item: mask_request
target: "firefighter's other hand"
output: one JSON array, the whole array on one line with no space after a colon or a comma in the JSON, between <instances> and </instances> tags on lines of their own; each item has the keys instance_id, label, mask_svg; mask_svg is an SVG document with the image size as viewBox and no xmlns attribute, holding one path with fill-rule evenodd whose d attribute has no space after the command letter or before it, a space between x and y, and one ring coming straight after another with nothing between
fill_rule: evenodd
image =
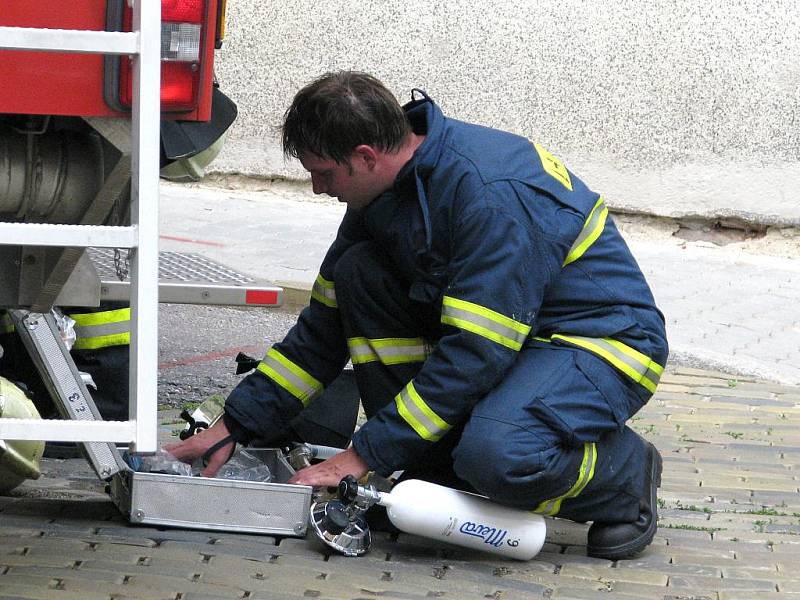
<instances>
[{"instance_id":1,"label":"firefighter's other hand","mask_svg":"<svg viewBox=\"0 0 800 600\"><path fill-rule=\"evenodd\" d=\"M172 454L176 459L190 464L202 457L205 452L214 445L229 436L229 432L222 419L209 429L198 432L184 441L166 445L164 449ZM208 460L206 467L200 472L203 477L213 477L228 459L236 443L231 439L228 443L220 447Z\"/></svg>"},{"instance_id":2,"label":"firefighter's other hand","mask_svg":"<svg viewBox=\"0 0 800 600\"><path fill-rule=\"evenodd\" d=\"M342 478L348 475L352 475L359 479L369 471L368 466L352 447L327 460L298 471L287 483L315 486L337 486Z\"/></svg>"}]
</instances>

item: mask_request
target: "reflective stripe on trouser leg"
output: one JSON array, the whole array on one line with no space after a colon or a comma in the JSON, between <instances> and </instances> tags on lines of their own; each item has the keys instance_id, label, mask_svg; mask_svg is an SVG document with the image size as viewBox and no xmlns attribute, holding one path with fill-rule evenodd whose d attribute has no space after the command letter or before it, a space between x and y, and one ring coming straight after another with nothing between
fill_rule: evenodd
<instances>
[{"instance_id":1,"label":"reflective stripe on trouser leg","mask_svg":"<svg viewBox=\"0 0 800 600\"><path fill-rule=\"evenodd\" d=\"M76 350L90 350L130 344L130 321L131 313L130 308L124 308L115 310L67 315L75 321L76 340L73 347Z\"/></svg>"},{"instance_id":2,"label":"reflective stripe on trouser leg","mask_svg":"<svg viewBox=\"0 0 800 600\"><path fill-rule=\"evenodd\" d=\"M475 405L452 456L456 475L498 503L532 511L549 503L558 516L580 521L593 520L624 521L639 506L632 483L641 469L642 444L622 433L620 420L622 407L641 403L634 387L627 385L613 367L603 360L577 348L547 344L524 347L502 381Z\"/></svg>"},{"instance_id":3,"label":"reflective stripe on trouser leg","mask_svg":"<svg viewBox=\"0 0 800 600\"><path fill-rule=\"evenodd\" d=\"M423 362L430 352L423 338L388 338L370 339L363 337L354 337L347 340L353 365L364 364L369 362L378 361L385 365L390 365L419 362Z\"/></svg>"},{"instance_id":4,"label":"reflective stripe on trouser leg","mask_svg":"<svg viewBox=\"0 0 800 600\"><path fill-rule=\"evenodd\" d=\"M652 394L656 389L665 368L642 353L619 341L609 338L595 338L558 334L554 334L550 338L534 337L536 341L548 342L559 340L568 344L585 349L602 358L635 382L641 385Z\"/></svg>"},{"instance_id":5,"label":"reflective stripe on trouser leg","mask_svg":"<svg viewBox=\"0 0 800 600\"><path fill-rule=\"evenodd\" d=\"M322 393L323 389L323 384L295 363L287 358L273 347L267 353L262 361L258 364L257 370L265 375L296 398L305 406Z\"/></svg>"},{"instance_id":6,"label":"reflective stripe on trouser leg","mask_svg":"<svg viewBox=\"0 0 800 600\"><path fill-rule=\"evenodd\" d=\"M534 511L549 516L556 516L560 511L562 502L564 499L577 497L584 489L593 478L597 459L597 449L595 443L585 443L583 459L580 466L577 479L574 485L564 494L556 498L543 501Z\"/></svg>"}]
</instances>

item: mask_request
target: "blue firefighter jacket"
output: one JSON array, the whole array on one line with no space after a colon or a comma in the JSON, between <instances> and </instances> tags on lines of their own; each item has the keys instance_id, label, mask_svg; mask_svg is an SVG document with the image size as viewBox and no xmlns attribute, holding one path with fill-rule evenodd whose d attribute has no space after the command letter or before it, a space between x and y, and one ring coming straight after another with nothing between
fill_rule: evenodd
<instances>
[{"instance_id":1,"label":"blue firefighter jacket","mask_svg":"<svg viewBox=\"0 0 800 600\"><path fill-rule=\"evenodd\" d=\"M645 403L655 389L668 353L663 319L642 274L611 219L603 201L546 149L520 136L446 118L432 100L424 95L404 107L415 131L427 137L396 178L395 185L360 211L348 211L322 264L310 303L284 340L268 351L257 371L244 379L226 400L229 427L239 425L252 435L275 435L340 373L350 356L336 306L334 272L337 259L353 243L370 239L385 251L413 299L441 309L442 335L411 382L353 436L353 447L371 468L384 475L408 467L450 428L465 421L475 403L501 381L522 349L533 343L567 344L595 354L614 365L619 375Z\"/></svg>"}]
</instances>

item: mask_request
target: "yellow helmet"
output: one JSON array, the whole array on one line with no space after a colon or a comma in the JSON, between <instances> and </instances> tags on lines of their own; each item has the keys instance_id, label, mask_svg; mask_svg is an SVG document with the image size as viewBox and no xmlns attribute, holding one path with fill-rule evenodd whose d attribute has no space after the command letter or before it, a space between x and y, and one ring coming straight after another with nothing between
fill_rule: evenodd
<instances>
[{"instance_id":1,"label":"yellow helmet","mask_svg":"<svg viewBox=\"0 0 800 600\"><path fill-rule=\"evenodd\" d=\"M0 495L15 488L26 479L37 479L40 475L40 462L44 448L44 441L18 440L8 441L0 440ZM20 388L0 376L0 418L41 418L33 403Z\"/></svg>"}]
</instances>

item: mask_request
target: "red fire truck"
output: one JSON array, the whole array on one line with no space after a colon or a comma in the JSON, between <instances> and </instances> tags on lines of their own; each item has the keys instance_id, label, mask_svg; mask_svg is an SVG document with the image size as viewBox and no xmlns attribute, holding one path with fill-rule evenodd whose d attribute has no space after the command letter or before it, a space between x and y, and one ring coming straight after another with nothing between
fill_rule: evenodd
<instances>
[{"instance_id":1,"label":"red fire truck","mask_svg":"<svg viewBox=\"0 0 800 600\"><path fill-rule=\"evenodd\" d=\"M156 410L157 302L171 291L158 276L158 176L179 165L192 178L194 166L215 153L224 134L236 116L236 106L216 87L213 56L224 38L225 0L71 0L67 2L41 2L37 0L3 0L0 4L0 278L0 327L16 328L53 394L69 409L66 421L0 418L0 461L14 449L2 440L52 440L133 444L144 451L156 450ZM130 281L122 295L131 300L130 365L131 410L129 421L81 423L82 415L93 403L67 351L60 349L59 333L50 311L54 306L93 307L118 287L102 283L88 249L110 252L120 281L130 267ZM269 298L255 304L274 305L280 303L279 290L271 290ZM0 393L0 414L3 418L3 399ZM228 298L218 304L236 304Z\"/></svg>"}]
</instances>

